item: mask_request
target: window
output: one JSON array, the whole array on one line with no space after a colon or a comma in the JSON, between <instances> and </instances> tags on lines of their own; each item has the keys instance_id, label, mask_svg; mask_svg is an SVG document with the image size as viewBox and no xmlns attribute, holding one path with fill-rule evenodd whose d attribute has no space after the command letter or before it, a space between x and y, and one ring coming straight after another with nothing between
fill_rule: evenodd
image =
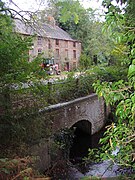
<instances>
[{"instance_id":1,"label":"window","mask_svg":"<svg viewBox=\"0 0 135 180\"><path fill-rule=\"evenodd\" d=\"M76 50L73 50L73 58L76 59Z\"/></svg>"},{"instance_id":2,"label":"window","mask_svg":"<svg viewBox=\"0 0 135 180\"><path fill-rule=\"evenodd\" d=\"M42 45L42 38L40 37L38 37L37 45L38 43L38 45Z\"/></svg>"},{"instance_id":3,"label":"window","mask_svg":"<svg viewBox=\"0 0 135 180\"><path fill-rule=\"evenodd\" d=\"M65 41L65 48L68 48L68 41Z\"/></svg>"},{"instance_id":4,"label":"window","mask_svg":"<svg viewBox=\"0 0 135 180\"><path fill-rule=\"evenodd\" d=\"M59 46L59 41L60 40L56 39L56 45Z\"/></svg>"},{"instance_id":5,"label":"window","mask_svg":"<svg viewBox=\"0 0 135 180\"><path fill-rule=\"evenodd\" d=\"M60 57L59 56L59 49L56 49L56 58Z\"/></svg>"},{"instance_id":6,"label":"window","mask_svg":"<svg viewBox=\"0 0 135 180\"><path fill-rule=\"evenodd\" d=\"M51 49L51 42L49 38L48 43L48 49Z\"/></svg>"},{"instance_id":7,"label":"window","mask_svg":"<svg viewBox=\"0 0 135 180\"><path fill-rule=\"evenodd\" d=\"M76 47L76 42L73 42L73 47Z\"/></svg>"},{"instance_id":8,"label":"window","mask_svg":"<svg viewBox=\"0 0 135 180\"><path fill-rule=\"evenodd\" d=\"M68 58L68 50L66 48L65 53L65 57Z\"/></svg>"},{"instance_id":9,"label":"window","mask_svg":"<svg viewBox=\"0 0 135 180\"><path fill-rule=\"evenodd\" d=\"M38 50L38 55L42 53L42 49L40 47Z\"/></svg>"}]
</instances>

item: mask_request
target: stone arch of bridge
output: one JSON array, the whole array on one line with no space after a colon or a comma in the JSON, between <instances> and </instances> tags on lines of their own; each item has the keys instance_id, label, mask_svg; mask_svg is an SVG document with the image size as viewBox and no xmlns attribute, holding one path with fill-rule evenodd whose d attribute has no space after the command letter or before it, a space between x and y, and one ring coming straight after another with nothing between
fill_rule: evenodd
<instances>
[{"instance_id":1,"label":"stone arch of bridge","mask_svg":"<svg viewBox=\"0 0 135 180\"><path fill-rule=\"evenodd\" d=\"M83 132L88 134L91 135L92 131L92 123L90 121L83 119L84 120L80 120L75 123L71 126L71 129L74 128L72 129L76 128L74 129L81 130Z\"/></svg>"},{"instance_id":2,"label":"stone arch of bridge","mask_svg":"<svg viewBox=\"0 0 135 180\"><path fill-rule=\"evenodd\" d=\"M88 152L88 149L91 148L91 141L92 127L92 123L90 121L83 119L85 120L82 120L78 121L71 126L74 130L74 136L71 148L70 149L69 157L72 162L73 159L73 162L82 159L82 157L83 157L87 156Z\"/></svg>"}]
</instances>

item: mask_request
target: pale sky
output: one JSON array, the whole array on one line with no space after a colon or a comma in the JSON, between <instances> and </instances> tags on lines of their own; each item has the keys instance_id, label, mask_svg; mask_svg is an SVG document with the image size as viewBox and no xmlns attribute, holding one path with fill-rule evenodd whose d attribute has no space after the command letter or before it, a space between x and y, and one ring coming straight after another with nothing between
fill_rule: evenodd
<instances>
[{"instance_id":1,"label":"pale sky","mask_svg":"<svg viewBox=\"0 0 135 180\"><path fill-rule=\"evenodd\" d=\"M15 8L16 8L13 4L14 2L15 4L22 10L26 10L27 12L27 10L31 11L35 11L39 9L43 9L43 7L47 4L47 0L4 0L2 1L9 2L13 2L13 3L9 3L13 5L11 6ZM80 0L81 4L86 8L89 8L90 7L94 9L102 9L101 4L102 0Z\"/></svg>"},{"instance_id":2,"label":"pale sky","mask_svg":"<svg viewBox=\"0 0 135 180\"><path fill-rule=\"evenodd\" d=\"M12 8L18 11L31 11L33 12L44 9L47 5L47 0L2 0L7 3L8 3L9 6L10 4L10 8ZM86 9L90 7L91 8L94 10L96 10L95 14L103 14L101 15L105 14L103 12L103 7L101 5L103 0L80 0L80 2ZM103 20L104 22L104 18L103 16L99 17L99 15L96 15L96 17L102 21Z\"/></svg>"}]
</instances>

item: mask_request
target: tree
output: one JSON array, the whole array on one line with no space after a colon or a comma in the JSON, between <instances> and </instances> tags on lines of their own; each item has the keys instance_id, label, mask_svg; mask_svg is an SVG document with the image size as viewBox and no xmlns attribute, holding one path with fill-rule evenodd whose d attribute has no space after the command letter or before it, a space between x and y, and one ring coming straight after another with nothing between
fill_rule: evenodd
<instances>
[{"instance_id":1,"label":"tree","mask_svg":"<svg viewBox=\"0 0 135 180\"><path fill-rule=\"evenodd\" d=\"M25 81L23 80L26 79L28 71L30 72L28 68L27 69L28 61L28 51L31 44L31 40L28 38L24 38L24 39L19 35L16 34L13 30L13 20L7 15L6 14L3 7L4 7L4 3L1 2L0 7L2 12L0 15L0 23L1 21L0 30L0 40L1 38L0 45L0 68L1 74L0 78L1 82L1 90L4 94L4 91L7 95L9 90L10 92L11 85L21 81Z\"/></svg>"},{"instance_id":2,"label":"tree","mask_svg":"<svg viewBox=\"0 0 135 180\"><path fill-rule=\"evenodd\" d=\"M31 127L32 116L33 112L38 112L38 103L42 101L41 105L44 104L41 97L44 92L40 85L39 88L40 80L44 72L41 69L39 65L42 59L35 59L30 64L29 60L29 56L28 52L31 47L32 43L32 37L26 37L16 33L14 30L14 21L9 13L10 9L5 6L3 2L0 2L0 100L1 98L0 105L0 129L1 149L1 153L9 150L9 147L15 150L17 149L17 146L21 145L21 142L26 142L28 137L34 137L32 133L40 135L34 127L31 132L32 125ZM36 124L35 127L41 124L41 120L33 121L33 125ZM24 88L26 84L27 88ZM16 148L13 147L16 146Z\"/></svg>"},{"instance_id":3,"label":"tree","mask_svg":"<svg viewBox=\"0 0 135 180\"><path fill-rule=\"evenodd\" d=\"M132 7L135 6L135 2L133 0L127 1L116 1L122 3L122 4L126 2L127 4L125 8L125 13L123 14L118 6L114 6L111 1L103 1L108 10L106 17L106 22L105 26L106 30L109 30L111 37L115 42L118 51L118 44L125 48L119 49L119 53L123 56L124 53L125 58L124 62L129 66L127 77L128 77L128 81L119 80L118 82L106 82L100 83L99 81L94 84L95 89L97 94L104 97L107 104L109 104L115 107L115 112L116 120L112 122L112 124L108 128L103 139L101 139L101 143L104 144L103 149L104 153L100 154L103 159L108 158L112 159L112 160L117 162L121 165L129 167L130 166L135 168L135 163L134 165L135 157L135 100L135 40L134 13ZM111 152L117 149L119 149L116 155ZM116 26L119 31L113 31Z\"/></svg>"},{"instance_id":4,"label":"tree","mask_svg":"<svg viewBox=\"0 0 135 180\"><path fill-rule=\"evenodd\" d=\"M92 63L91 64L91 59L89 58L90 57L85 54L81 54L80 61L79 60L79 65L81 69L86 70L90 67Z\"/></svg>"}]
</instances>

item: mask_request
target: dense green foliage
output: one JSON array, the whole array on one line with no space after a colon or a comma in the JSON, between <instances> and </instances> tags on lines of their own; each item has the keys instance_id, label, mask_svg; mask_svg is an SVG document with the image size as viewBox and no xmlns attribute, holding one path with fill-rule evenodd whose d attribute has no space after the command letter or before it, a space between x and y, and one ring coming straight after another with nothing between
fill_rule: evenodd
<instances>
[{"instance_id":1,"label":"dense green foliage","mask_svg":"<svg viewBox=\"0 0 135 180\"><path fill-rule=\"evenodd\" d=\"M95 89L97 94L104 97L107 103L115 107L115 121L108 128L103 139L101 139L101 143L104 144L103 149L104 153L101 154L101 158L105 159L109 158L124 166L131 166L135 168L134 164L135 158L135 43L134 18L135 14L132 8L135 4L134 1L131 0L127 2L124 15L122 14L119 8L111 4L111 1L103 1L108 8L108 12L106 16L106 30L110 30L110 35L114 40L116 45L116 49L118 49L118 45L125 48L119 49L119 51L123 57L123 53L126 58L122 62L130 66L129 67L127 75L128 80L121 80L113 82L104 82L100 83L99 81L93 85ZM118 149L117 156L111 152ZM118 27L118 31L114 31L114 28Z\"/></svg>"},{"instance_id":2,"label":"dense green foliage","mask_svg":"<svg viewBox=\"0 0 135 180\"><path fill-rule=\"evenodd\" d=\"M28 58L28 51L31 45L31 38L24 37L14 32L14 24L12 18L8 14L8 8L4 7L6 6L1 1L0 6L0 66L0 116L1 116L0 121L0 136L1 144L0 142L1 154L2 157L4 153L7 155L11 153L13 155L15 151L20 153L20 154L24 152L24 142L30 141L30 139L35 139L36 135L39 137L42 132L39 133L37 129L32 127L32 122L34 127L41 127L41 119L37 121L33 121L33 115L31 114L38 112L38 107L39 109L40 104L45 104L41 96L41 91L36 84L39 78L40 79L42 74L41 69L39 66L40 60L35 60L31 63L29 63ZM22 150L21 148L18 152L18 146L22 146ZM23 88L28 87L30 88Z\"/></svg>"},{"instance_id":3,"label":"dense green foliage","mask_svg":"<svg viewBox=\"0 0 135 180\"><path fill-rule=\"evenodd\" d=\"M70 149L72 145L74 136L74 129L70 129L66 128L64 129L62 129L58 131L58 132L53 135L53 139L55 143L62 152L62 155L64 159L68 159L69 157Z\"/></svg>"}]
</instances>

